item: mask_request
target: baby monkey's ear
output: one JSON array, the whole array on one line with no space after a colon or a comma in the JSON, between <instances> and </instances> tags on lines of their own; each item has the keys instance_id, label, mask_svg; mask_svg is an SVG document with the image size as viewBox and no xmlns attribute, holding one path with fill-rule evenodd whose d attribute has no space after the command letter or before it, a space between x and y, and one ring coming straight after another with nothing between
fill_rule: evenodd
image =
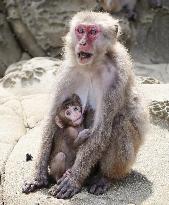
<instances>
[{"instance_id":1,"label":"baby monkey's ear","mask_svg":"<svg viewBox=\"0 0 169 205\"><path fill-rule=\"evenodd\" d=\"M76 94L72 94L72 98L74 103L78 103L79 106L81 106L81 102L80 97Z\"/></svg>"},{"instance_id":2,"label":"baby monkey's ear","mask_svg":"<svg viewBox=\"0 0 169 205\"><path fill-rule=\"evenodd\" d=\"M64 128L62 121L60 120L58 116L55 117L55 122L58 127L60 128Z\"/></svg>"}]
</instances>

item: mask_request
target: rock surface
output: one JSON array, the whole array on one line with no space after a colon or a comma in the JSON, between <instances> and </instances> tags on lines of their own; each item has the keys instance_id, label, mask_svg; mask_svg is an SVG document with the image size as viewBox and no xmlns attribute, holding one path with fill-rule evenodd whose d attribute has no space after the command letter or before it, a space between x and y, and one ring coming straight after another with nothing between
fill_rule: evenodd
<instances>
[{"instance_id":1,"label":"rock surface","mask_svg":"<svg viewBox=\"0 0 169 205\"><path fill-rule=\"evenodd\" d=\"M14 29L15 33L19 35L18 38L24 48L28 50L28 53L32 56L41 56L45 54L51 56L57 56L61 50L63 43L61 38L64 36L68 29L68 24L70 17L78 11L86 9L92 9L96 5L96 1L85 0L87 1L81 0L71 0L63 1L59 0L55 1L46 1L42 0L38 1L30 0L26 1L12 0L5 0L7 12L10 17L11 24ZM18 27L22 27L24 31L21 35L18 31ZM28 40L24 39L24 36L27 36ZM30 43L34 40L34 44ZM36 46L33 48L29 46ZM17 19L18 22L16 22L16 17Z\"/></svg>"},{"instance_id":2,"label":"rock surface","mask_svg":"<svg viewBox=\"0 0 169 205\"><path fill-rule=\"evenodd\" d=\"M158 81L155 82L159 81L163 83L169 83L169 64L148 64L136 62L135 65L135 71L136 75L141 76L143 76L147 78L147 76L154 78Z\"/></svg>"},{"instance_id":3,"label":"rock surface","mask_svg":"<svg viewBox=\"0 0 169 205\"><path fill-rule=\"evenodd\" d=\"M52 83L56 77L57 71L59 70L58 66L61 62L53 59L45 58L34 58L34 59L16 64L12 66L6 71L6 76L0 81L0 170L1 179L0 186L0 204L11 205L36 205L34 204L46 205L50 204L63 205L107 205L111 204L118 205L132 205L136 204L149 205L157 204L159 205L168 204L169 198L168 192L169 188L168 177L169 179L169 148L169 123L158 119L151 118L151 123L149 132L146 138L145 143L140 150L137 160L130 175L124 179L119 181L114 181L110 190L105 194L101 196L95 196L88 193L85 188L77 195L70 200L58 200L48 195L48 189L42 189L34 193L27 195L21 193L21 188L24 180L32 178L35 170L35 163L39 148L40 143L41 121L47 109L48 109L50 93L52 93ZM169 100L169 84L138 84L139 91L150 105L152 100L161 101ZM40 74L38 83L30 78L27 84L22 84L23 73L30 71L35 78L35 71L39 70L40 65ZM12 87L4 86L5 78L15 79L16 83L12 83ZM26 162L26 154L31 154L33 157L32 161ZM52 81L49 84L49 78ZM17 74L17 78L13 77Z\"/></svg>"},{"instance_id":4,"label":"rock surface","mask_svg":"<svg viewBox=\"0 0 169 205\"><path fill-rule=\"evenodd\" d=\"M68 30L68 24L71 17L77 12L83 10L99 10L99 4L94 0L71 0L63 1L59 0L55 1L50 1L38 0L40 1L30 0L25 1L17 0L4 0L4 5L0 3L0 10L3 11L0 15L0 53L2 57L0 57L0 74L2 75L9 64L17 61L22 58L22 53L26 52L29 57L44 56L48 55L53 57L62 56L62 52L63 43L62 38ZM123 33L121 39L131 50L131 52L136 61L149 64L154 63L169 63L168 53L169 47L169 9L168 0L163 0L161 8L150 8L147 0L139 0L136 6L137 16L137 20L133 22L126 19L124 15L111 13L120 18ZM100 2L106 2L105 0ZM12 27L12 30L8 27Z\"/></svg>"},{"instance_id":5,"label":"rock surface","mask_svg":"<svg viewBox=\"0 0 169 205\"><path fill-rule=\"evenodd\" d=\"M21 57L21 50L17 43L17 42L9 26L5 16L4 7L2 4L2 2L0 2L0 77L2 77L3 76L5 71L10 64L15 62L19 60Z\"/></svg>"}]
</instances>

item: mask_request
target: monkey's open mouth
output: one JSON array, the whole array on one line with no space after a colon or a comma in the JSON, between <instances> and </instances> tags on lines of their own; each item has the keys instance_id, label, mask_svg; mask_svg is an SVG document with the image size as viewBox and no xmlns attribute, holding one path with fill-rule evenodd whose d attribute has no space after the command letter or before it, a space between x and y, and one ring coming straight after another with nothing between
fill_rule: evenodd
<instances>
[{"instance_id":1,"label":"monkey's open mouth","mask_svg":"<svg viewBox=\"0 0 169 205\"><path fill-rule=\"evenodd\" d=\"M91 53L89 53L81 51L81 52L78 53L78 58L83 59L87 59L91 57L92 57L93 54Z\"/></svg>"}]
</instances>

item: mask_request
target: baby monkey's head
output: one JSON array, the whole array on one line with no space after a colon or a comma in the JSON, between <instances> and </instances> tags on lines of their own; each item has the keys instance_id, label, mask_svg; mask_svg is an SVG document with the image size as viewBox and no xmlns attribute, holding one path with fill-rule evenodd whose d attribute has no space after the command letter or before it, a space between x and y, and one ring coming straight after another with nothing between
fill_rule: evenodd
<instances>
[{"instance_id":1,"label":"baby monkey's head","mask_svg":"<svg viewBox=\"0 0 169 205\"><path fill-rule=\"evenodd\" d=\"M81 101L78 95L74 94L73 94L63 102L61 106L59 114L56 116L55 120L57 125L61 128L71 126L75 127L81 124L83 120L82 107Z\"/></svg>"}]
</instances>

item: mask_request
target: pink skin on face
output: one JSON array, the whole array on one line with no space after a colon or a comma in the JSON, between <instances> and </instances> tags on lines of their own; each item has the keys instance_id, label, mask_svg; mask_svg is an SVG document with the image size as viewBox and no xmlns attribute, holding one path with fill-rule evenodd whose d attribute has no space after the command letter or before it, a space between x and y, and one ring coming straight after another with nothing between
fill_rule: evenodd
<instances>
[{"instance_id":1,"label":"pink skin on face","mask_svg":"<svg viewBox=\"0 0 169 205\"><path fill-rule=\"evenodd\" d=\"M99 25L95 24L91 25L79 24L75 29L75 33L78 41L77 52L84 52L88 53L93 54L93 46L95 41L98 37L100 35L101 29ZM81 63L85 63L86 61L86 59L82 56L80 57Z\"/></svg>"},{"instance_id":2,"label":"pink skin on face","mask_svg":"<svg viewBox=\"0 0 169 205\"><path fill-rule=\"evenodd\" d=\"M82 121L82 117L81 108L78 106L70 106L65 112L65 116L72 121L75 126L80 125Z\"/></svg>"}]
</instances>

